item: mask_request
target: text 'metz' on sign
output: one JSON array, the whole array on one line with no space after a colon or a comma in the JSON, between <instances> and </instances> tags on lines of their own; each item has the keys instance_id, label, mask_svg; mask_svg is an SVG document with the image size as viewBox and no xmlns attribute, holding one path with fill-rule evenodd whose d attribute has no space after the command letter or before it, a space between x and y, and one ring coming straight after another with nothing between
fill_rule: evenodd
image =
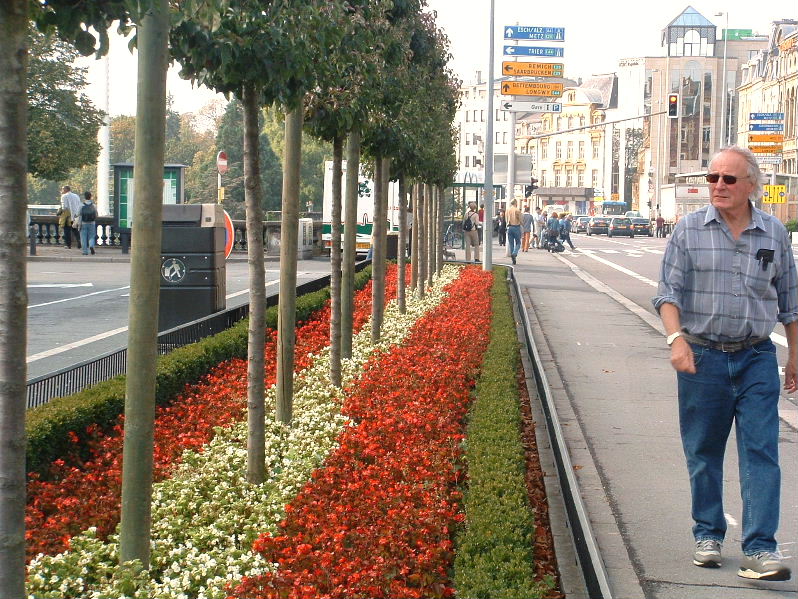
<instances>
[{"instance_id":1,"label":"text 'metz' on sign","mask_svg":"<svg viewBox=\"0 0 798 599\"><path fill-rule=\"evenodd\" d=\"M519 26L508 26L504 28L504 39L519 40L552 41L560 42L564 41L565 29L560 27Z\"/></svg>"}]
</instances>

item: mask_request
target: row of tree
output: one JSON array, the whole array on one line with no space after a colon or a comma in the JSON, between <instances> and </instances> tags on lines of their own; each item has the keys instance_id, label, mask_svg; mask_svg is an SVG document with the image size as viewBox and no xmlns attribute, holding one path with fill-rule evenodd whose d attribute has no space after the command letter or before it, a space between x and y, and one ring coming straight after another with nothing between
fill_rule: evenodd
<instances>
[{"instance_id":1,"label":"row of tree","mask_svg":"<svg viewBox=\"0 0 798 599\"><path fill-rule=\"evenodd\" d=\"M123 32L135 27L139 69L134 158L136 198L133 237L136 241L132 258L119 561L149 563L149 545L156 351L156 321L161 239L161 185L167 121L165 79L169 58L179 61L183 76L241 101L243 116L243 178L248 237L250 296L248 395L248 479L255 484L264 479L264 393L265 275L262 234L264 180L262 176L260 132L263 107L276 105L284 116L284 135L270 140L282 156L280 300L278 334L276 418L289 426L292 418L297 232L302 181L301 144L303 131L333 145L334 177L332 267L331 376L340 385L340 358L351 355L357 188L357 177L361 161L373 172L375 188L372 339L379 340L384 302L388 180L399 180L402 214L410 187L413 191L412 286L419 295L440 267L441 191L455 173L453 117L457 106L457 84L447 66L448 44L422 0L181 0L99 0L77 4L72 0L6 0L0 4L0 72L9 74L0 85L0 132L6 142L0 149L0 198L10 210L0 223L0 366L0 598L24 596L24 459L26 299L23 225L27 159L26 30L31 19L41 31L53 31L83 54L108 51L107 28L117 19ZM404 303L404 255L400 252L400 306ZM398 247L404 247L408 227L402 222ZM346 153L347 181L342 183L341 164Z\"/></svg>"}]
</instances>

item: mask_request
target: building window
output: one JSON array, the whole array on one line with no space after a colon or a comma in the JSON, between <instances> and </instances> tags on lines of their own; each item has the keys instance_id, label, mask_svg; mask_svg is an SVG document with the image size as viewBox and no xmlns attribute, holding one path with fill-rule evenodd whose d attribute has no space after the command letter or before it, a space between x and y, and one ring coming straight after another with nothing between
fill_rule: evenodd
<instances>
[{"instance_id":1,"label":"building window","mask_svg":"<svg viewBox=\"0 0 798 599\"><path fill-rule=\"evenodd\" d=\"M599 157L599 143L598 139L593 139L592 142L592 158L594 159L598 159Z\"/></svg>"},{"instance_id":2,"label":"building window","mask_svg":"<svg viewBox=\"0 0 798 599\"><path fill-rule=\"evenodd\" d=\"M541 171L540 183L541 187L545 187L547 185L546 180L547 182L547 172L548 171L545 170Z\"/></svg>"},{"instance_id":3,"label":"building window","mask_svg":"<svg viewBox=\"0 0 798 599\"><path fill-rule=\"evenodd\" d=\"M476 122L477 122L477 111L475 108L473 111L473 121Z\"/></svg>"},{"instance_id":4,"label":"building window","mask_svg":"<svg viewBox=\"0 0 798 599\"><path fill-rule=\"evenodd\" d=\"M573 118L572 116L568 116L567 123L568 129L574 128L573 127Z\"/></svg>"},{"instance_id":5,"label":"building window","mask_svg":"<svg viewBox=\"0 0 798 599\"><path fill-rule=\"evenodd\" d=\"M465 113L465 120L466 122L470 122L470 112L466 110Z\"/></svg>"},{"instance_id":6,"label":"building window","mask_svg":"<svg viewBox=\"0 0 798 599\"><path fill-rule=\"evenodd\" d=\"M583 141L579 141L578 159L583 160L585 159L585 142Z\"/></svg>"},{"instance_id":7,"label":"building window","mask_svg":"<svg viewBox=\"0 0 798 599\"><path fill-rule=\"evenodd\" d=\"M573 173L572 169L566 169L566 175L565 186L568 187L572 187L573 185Z\"/></svg>"},{"instance_id":8,"label":"building window","mask_svg":"<svg viewBox=\"0 0 798 599\"><path fill-rule=\"evenodd\" d=\"M561 159L562 157L562 142L558 141L556 142L555 151L555 159Z\"/></svg>"},{"instance_id":9,"label":"building window","mask_svg":"<svg viewBox=\"0 0 798 599\"><path fill-rule=\"evenodd\" d=\"M497 145L501 143L500 140L500 134L501 133L497 132L495 134L495 144L497 144Z\"/></svg>"},{"instance_id":10,"label":"building window","mask_svg":"<svg viewBox=\"0 0 798 599\"><path fill-rule=\"evenodd\" d=\"M502 132L502 142L503 144L507 144L507 132Z\"/></svg>"},{"instance_id":11,"label":"building window","mask_svg":"<svg viewBox=\"0 0 798 599\"><path fill-rule=\"evenodd\" d=\"M556 121L556 129L558 132L561 128L562 118L561 116L557 116Z\"/></svg>"},{"instance_id":12,"label":"building window","mask_svg":"<svg viewBox=\"0 0 798 599\"><path fill-rule=\"evenodd\" d=\"M465 159L465 166L467 169L470 165L470 156L466 156Z\"/></svg>"},{"instance_id":13,"label":"building window","mask_svg":"<svg viewBox=\"0 0 798 599\"><path fill-rule=\"evenodd\" d=\"M560 187L561 185L562 180L561 175L561 170L559 169L555 169L554 174L555 172L555 187Z\"/></svg>"},{"instance_id":14,"label":"building window","mask_svg":"<svg viewBox=\"0 0 798 599\"><path fill-rule=\"evenodd\" d=\"M503 111L503 120L506 121L508 120L508 111Z\"/></svg>"},{"instance_id":15,"label":"building window","mask_svg":"<svg viewBox=\"0 0 798 599\"><path fill-rule=\"evenodd\" d=\"M584 187L584 172L585 171L579 170L577 174L577 187L581 187L580 188Z\"/></svg>"},{"instance_id":16,"label":"building window","mask_svg":"<svg viewBox=\"0 0 798 599\"><path fill-rule=\"evenodd\" d=\"M485 122L485 117L484 110L481 110L480 112L481 122Z\"/></svg>"},{"instance_id":17,"label":"building window","mask_svg":"<svg viewBox=\"0 0 798 599\"><path fill-rule=\"evenodd\" d=\"M543 140L545 141L541 141L541 159L543 160L547 160L548 158L548 141Z\"/></svg>"},{"instance_id":18,"label":"building window","mask_svg":"<svg viewBox=\"0 0 798 599\"><path fill-rule=\"evenodd\" d=\"M470 135L466 135L465 138L465 145L470 145Z\"/></svg>"},{"instance_id":19,"label":"building window","mask_svg":"<svg viewBox=\"0 0 798 599\"><path fill-rule=\"evenodd\" d=\"M580 116L579 119L579 123L580 127L584 127L585 125L586 120L584 116Z\"/></svg>"},{"instance_id":20,"label":"building window","mask_svg":"<svg viewBox=\"0 0 798 599\"><path fill-rule=\"evenodd\" d=\"M597 188L598 184L598 171L597 169L593 169L591 174L592 186L592 187Z\"/></svg>"},{"instance_id":21,"label":"building window","mask_svg":"<svg viewBox=\"0 0 798 599\"><path fill-rule=\"evenodd\" d=\"M499 121L500 119L500 111L501 110L497 109L494 111L496 112L495 121Z\"/></svg>"},{"instance_id":22,"label":"building window","mask_svg":"<svg viewBox=\"0 0 798 599\"><path fill-rule=\"evenodd\" d=\"M573 141L568 141L567 144L567 153L566 158L570 161L573 157Z\"/></svg>"}]
</instances>

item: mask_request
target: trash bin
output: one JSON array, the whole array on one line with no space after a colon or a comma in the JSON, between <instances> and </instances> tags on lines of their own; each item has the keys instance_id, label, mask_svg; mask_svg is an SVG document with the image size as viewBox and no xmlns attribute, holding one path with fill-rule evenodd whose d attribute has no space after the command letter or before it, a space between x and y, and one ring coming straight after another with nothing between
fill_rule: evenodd
<instances>
[{"instance_id":1,"label":"trash bin","mask_svg":"<svg viewBox=\"0 0 798 599\"><path fill-rule=\"evenodd\" d=\"M299 225L297 249L298 250L297 259L304 260L313 258L313 220L310 218L299 218Z\"/></svg>"},{"instance_id":2,"label":"trash bin","mask_svg":"<svg viewBox=\"0 0 798 599\"><path fill-rule=\"evenodd\" d=\"M398 241L399 237L398 233L387 233L387 239L386 260L398 260Z\"/></svg>"},{"instance_id":3,"label":"trash bin","mask_svg":"<svg viewBox=\"0 0 798 599\"><path fill-rule=\"evenodd\" d=\"M225 309L226 305L225 232L224 212L220 204L180 204L163 206L159 315L158 331L163 331Z\"/></svg>"}]
</instances>

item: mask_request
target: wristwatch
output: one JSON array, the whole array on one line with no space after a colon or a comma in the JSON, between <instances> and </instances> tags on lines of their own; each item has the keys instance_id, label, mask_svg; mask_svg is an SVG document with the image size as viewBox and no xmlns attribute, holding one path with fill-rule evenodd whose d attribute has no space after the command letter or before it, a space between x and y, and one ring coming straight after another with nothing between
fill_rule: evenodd
<instances>
[{"instance_id":1,"label":"wristwatch","mask_svg":"<svg viewBox=\"0 0 798 599\"><path fill-rule=\"evenodd\" d=\"M677 338L682 336L682 333L679 331L673 333L666 338L666 342L668 346L671 346L672 344Z\"/></svg>"}]
</instances>

